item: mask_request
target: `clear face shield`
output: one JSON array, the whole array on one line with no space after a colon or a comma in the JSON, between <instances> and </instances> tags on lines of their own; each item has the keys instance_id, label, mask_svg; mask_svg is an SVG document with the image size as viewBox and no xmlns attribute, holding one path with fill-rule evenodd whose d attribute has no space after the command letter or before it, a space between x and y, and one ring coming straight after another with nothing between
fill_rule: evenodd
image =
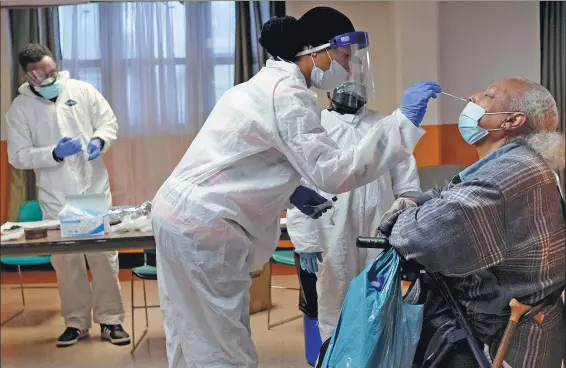
<instances>
[{"instance_id":1,"label":"clear face shield","mask_svg":"<svg viewBox=\"0 0 566 368\"><path fill-rule=\"evenodd\" d=\"M341 64L349 73L347 81L358 83L364 87L366 91L366 96L368 101L375 97L374 79L371 64L369 42L369 38L367 32L351 32L333 38L330 42L330 48L337 62Z\"/></svg>"},{"instance_id":2,"label":"clear face shield","mask_svg":"<svg viewBox=\"0 0 566 368\"><path fill-rule=\"evenodd\" d=\"M330 69L323 71L315 65L311 78L312 85L318 89L332 90L336 88L344 82L354 82L364 87L366 91L365 93L366 101L373 99L375 94L373 75L370 59L369 42L369 38L367 32L350 32L332 38L328 43L300 52L296 56L310 55L314 53L326 53L331 60Z\"/></svg>"},{"instance_id":3,"label":"clear face shield","mask_svg":"<svg viewBox=\"0 0 566 368\"><path fill-rule=\"evenodd\" d=\"M330 97L333 109L342 114L349 114L364 115L367 107L367 102L375 98L375 89L373 73L371 65L369 45L369 41L367 32L353 32L338 36L331 40L330 47L337 62L344 66L348 73L347 79L335 89Z\"/></svg>"}]
</instances>

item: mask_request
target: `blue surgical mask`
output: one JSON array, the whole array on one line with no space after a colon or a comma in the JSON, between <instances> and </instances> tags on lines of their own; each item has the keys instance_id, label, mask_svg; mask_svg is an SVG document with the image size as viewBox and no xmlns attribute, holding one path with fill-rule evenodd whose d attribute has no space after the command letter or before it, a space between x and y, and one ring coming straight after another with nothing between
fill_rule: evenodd
<instances>
[{"instance_id":1,"label":"blue surgical mask","mask_svg":"<svg viewBox=\"0 0 566 368\"><path fill-rule=\"evenodd\" d=\"M463 110L460 115L458 123L458 127L461 135L468 144L473 145L488 135L492 131L499 131L503 130L502 128L496 129L486 129L479 126L480 119L485 115L509 114L513 114L513 112L503 112L487 113L484 108L470 101Z\"/></svg>"},{"instance_id":2,"label":"blue surgical mask","mask_svg":"<svg viewBox=\"0 0 566 368\"><path fill-rule=\"evenodd\" d=\"M59 80L55 80L54 82L49 80L48 84L42 85L39 88L39 89L38 93L43 97L47 99L51 99L55 98L60 94L62 87L62 86Z\"/></svg>"}]
</instances>

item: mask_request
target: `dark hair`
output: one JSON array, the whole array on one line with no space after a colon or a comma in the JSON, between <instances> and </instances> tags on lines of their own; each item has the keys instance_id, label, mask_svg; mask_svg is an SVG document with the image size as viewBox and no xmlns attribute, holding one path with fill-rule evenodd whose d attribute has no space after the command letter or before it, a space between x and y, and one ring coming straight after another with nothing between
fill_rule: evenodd
<instances>
[{"instance_id":1,"label":"dark hair","mask_svg":"<svg viewBox=\"0 0 566 368\"><path fill-rule=\"evenodd\" d=\"M328 7L315 7L307 12L298 20L291 16L279 17L273 17L263 25L259 42L271 56L294 62L298 53L306 46L316 47L325 44L332 38L341 34L355 31L354 26L347 16L335 9Z\"/></svg>"},{"instance_id":2,"label":"dark hair","mask_svg":"<svg viewBox=\"0 0 566 368\"><path fill-rule=\"evenodd\" d=\"M46 56L53 58L53 54L45 45L38 43L28 43L23 47L18 56L20 65L26 73L28 64L32 63L36 63L42 60Z\"/></svg>"},{"instance_id":3,"label":"dark hair","mask_svg":"<svg viewBox=\"0 0 566 368\"><path fill-rule=\"evenodd\" d=\"M298 21L296 18L289 16L283 17L273 17L263 25L259 41L261 45L269 54L275 58L279 57L287 61L295 60L295 55L303 49L305 43L300 34Z\"/></svg>"}]
</instances>

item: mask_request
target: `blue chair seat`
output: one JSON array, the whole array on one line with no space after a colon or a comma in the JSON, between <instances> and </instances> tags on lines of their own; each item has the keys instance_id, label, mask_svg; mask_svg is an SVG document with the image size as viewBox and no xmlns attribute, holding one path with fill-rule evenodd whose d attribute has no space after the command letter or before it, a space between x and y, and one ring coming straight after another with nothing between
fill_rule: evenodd
<instances>
[{"instance_id":1,"label":"blue chair seat","mask_svg":"<svg viewBox=\"0 0 566 368\"><path fill-rule=\"evenodd\" d=\"M272 258L274 262L286 265L293 266L295 265L294 252L292 249L279 249L274 252Z\"/></svg>"},{"instance_id":2,"label":"blue chair seat","mask_svg":"<svg viewBox=\"0 0 566 368\"><path fill-rule=\"evenodd\" d=\"M1 257L0 262L7 265L18 266L34 266L50 264L51 262L51 256L41 255L43 256L31 256L9 257ZM42 220L42 212L38 200L31 200L23 203L20 208L18 214L17 222L33 222Z\"/></svg>"},{"instance_id":3,"label":"blue chair seat","mask_svg":"<svg viewBox=\"0 0 566 368\"><path fill-rule=\"evenodd\" d=\"M51 256L23 256L19 257L2 257L0 261L4 264L8 265L19 266L33 266L49 264L51 263Z\"/></svg>"},{"instance_id":4,"label":"blue chair seat","mask_svg":"<svg viewBox=\"0 0 566 368\"><path fill-rule=\"evenodd\" d=\"M132 273L136 276L141 279L148 280L157 280L157 269L155 266L147 265L142 265L144 266L135 267L132 269Z\"/></svg>"},{"instance_id":5,"label":"blue chair seat","mask_svg":"<svg viewBox=\"0 0 566 368\"><path fill-rule=\"evenodd\" d=\"M31 222L38 221L42 220L42 213L39 202L38 200L31 200L23 203L19 209L17 221L20 222Z\"/></svg>"}]
</instances>

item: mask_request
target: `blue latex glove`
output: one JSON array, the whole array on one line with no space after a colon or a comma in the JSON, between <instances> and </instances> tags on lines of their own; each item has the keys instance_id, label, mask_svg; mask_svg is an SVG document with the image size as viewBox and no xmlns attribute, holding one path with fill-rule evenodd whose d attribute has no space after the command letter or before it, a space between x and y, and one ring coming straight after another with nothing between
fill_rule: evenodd
<instances>
[{"instance_id":1,"label":"blue latex glove","mask_svg":"<svg viewBox=\"0 0 566 368\"><path fill-rule=\"evenodd\" d=\"M401 111L417 128L421 123L425 115L429 99L432 98L436 98L438 93L442 91L441 87L437 83L430 81L421 81L406 89L403 94Z\"/></svg>"},{"instance_id":2,"label":"blue latex glove","mask_svg":"<svg viewBox=\"0 0 566 368\"><path fill-rule=\"evenodd\" d=\"M67 137L63 137L58 143L54 150L54 154L60 159L64 159L64 158L69 156L74 155L82 151L82 147L80 141L77 139L72 139Z\"/></svg>"},{"instance_id":3,"label":"blue latex glove","mask_svg":"<svg viewBox=\"0 0 566 368\"><path fill-rule=\"evenodd\" d=\"M312 274L318 272L318 262L322 262L322 253L320 252L316 252L312 253L306 253L300 254L300 263L301 269L302 269Z\"/></svg>"},{"instance_id":4,"label":"blue latex glove","mask_svg":"<svg viewBox=\"0 0 566 368\"><path fill-rule=\"evenodd\" d=\"M89 159L87 160L93 160L99 157L101 153L101 147L102 143L100 139L99 138L95 138L89 142L87 149L87 153L89 154Z\"/></svg>"},{"instance_id":5,"label":"blue latex glove","mask_svg":"<svg viewBox=\"0 0 566 368\"><path fill-rule=\"evenodd\" d=\"M326 202L328 200L321 196L315 191L311 189L304 186L299 186L291 196L289 201L303 213L314 218L320 217L323 213L327 211L328 209L321 211L315 215L311 216L315 210L313 206L319 205Z\"/></svg>"}]
</instances>

